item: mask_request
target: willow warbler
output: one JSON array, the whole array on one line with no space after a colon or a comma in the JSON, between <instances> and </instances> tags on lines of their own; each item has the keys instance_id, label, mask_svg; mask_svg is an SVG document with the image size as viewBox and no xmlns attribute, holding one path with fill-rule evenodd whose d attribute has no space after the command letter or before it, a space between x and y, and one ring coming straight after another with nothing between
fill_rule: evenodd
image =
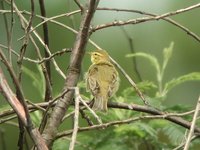
<instances>
[{"instance_id":1,"label":"willow warbler","mask_svg":"<svg viewBox=\"0 0 200 150\"><path fill-rule=\"evenodd\" d=\"M91 92L94 97L94 102L92 108L93 110L102 111L107 111L107 105L108 99L114 95L118 89L119 85L119 78L118 73L114 66L111 62L108 53L104 50L97 50L95 51L90 53L91 57L91 60L92 64L89 68L87 73L86 74L86 79L87 89Z\"/></svg>"}]
</instances>

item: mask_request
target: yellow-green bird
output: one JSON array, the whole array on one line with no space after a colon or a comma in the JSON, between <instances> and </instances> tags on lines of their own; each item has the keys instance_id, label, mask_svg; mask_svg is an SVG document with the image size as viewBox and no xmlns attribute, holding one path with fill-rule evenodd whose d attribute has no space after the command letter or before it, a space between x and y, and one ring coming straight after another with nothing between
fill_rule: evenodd
<instances>
[{"instance_id":1,"label":"yellow-green bird","mask_svg":"<svg viewBox=\"0 0 200 150\"><path fill-rule=\"evenodd\" d=\"M108 53L104 50L97 50L95 51L90 53L91 57L91 60L92 64L89 68L87 73L86 74L86 79L87 89L91 92L94 97L94 102L92 108L93 110L98 111L107 111L107 105L108 99L114 95L118 89L119 85L119 76L117 71L114 66L111 62Z\"/></svg>"}]
</instances>

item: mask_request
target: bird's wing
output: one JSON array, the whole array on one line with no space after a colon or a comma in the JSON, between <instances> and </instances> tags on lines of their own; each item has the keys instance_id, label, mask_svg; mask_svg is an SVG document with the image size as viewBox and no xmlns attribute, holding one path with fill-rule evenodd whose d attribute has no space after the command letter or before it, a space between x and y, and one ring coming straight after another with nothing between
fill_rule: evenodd
<instances>
[{"instance_id":1,"label":"bird's wing","mask_svg":"<svg viewBox=\"0 0 200 150\"><path fill-rule=\"evenodd\" d=\"M114 95L118 89L119 87L119 78L118 73L114 67L114 65L111 74L110 72L111 78L111 79L108 89L108 97L110 97Z\"/></svg>"},{"instance_id":2,"label":"bird's wing","mask_svg":"<svg viewBox=\"0 0 200 150\"><path fill-rule=\"evenodd\" d=\"M98 72L98 66L94 65L90 66L90 67L86 76L86 82L87 90L90 90L94 96L95 95L98 93L98 92L100 88L98 81L96 77Z\"/></svg>"}]
</instances>

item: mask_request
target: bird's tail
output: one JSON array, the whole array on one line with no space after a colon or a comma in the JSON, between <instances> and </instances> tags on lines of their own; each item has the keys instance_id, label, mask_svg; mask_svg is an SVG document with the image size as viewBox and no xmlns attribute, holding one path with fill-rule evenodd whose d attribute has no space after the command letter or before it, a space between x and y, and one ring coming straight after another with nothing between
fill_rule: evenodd
<instances>
[{"instance_id":1,"label":"bird's tail","mask_svg":"<svg viewBox=\"0 0 200 150\"><path fill-rule=\"evenodd\" d=\"M107 112L107 103L108 99L104 96L98 96L94 98L94 102L92 108L93 110L98 111L102 111Z\"/></svg>"}]
</instances>

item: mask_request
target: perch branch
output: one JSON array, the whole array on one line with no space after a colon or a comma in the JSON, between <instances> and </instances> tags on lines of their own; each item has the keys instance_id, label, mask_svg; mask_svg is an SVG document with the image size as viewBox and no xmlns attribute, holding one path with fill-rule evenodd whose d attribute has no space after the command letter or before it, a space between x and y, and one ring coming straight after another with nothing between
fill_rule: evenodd
<instances>
[{"instance_id":1,"label":"perch branch","mask_svg":"<svg viewBox=\"0 0 200 150\"><path fill-rule=\"evenodd\" d=\"M200 105L200 96L199 96L196 107L193 118L190 129L186 142L184 148L184 150L188 150L189 149L189 145L192 137L194 133L194 130L197 119L199 113Z\"/></svg>"}]
</instances>

